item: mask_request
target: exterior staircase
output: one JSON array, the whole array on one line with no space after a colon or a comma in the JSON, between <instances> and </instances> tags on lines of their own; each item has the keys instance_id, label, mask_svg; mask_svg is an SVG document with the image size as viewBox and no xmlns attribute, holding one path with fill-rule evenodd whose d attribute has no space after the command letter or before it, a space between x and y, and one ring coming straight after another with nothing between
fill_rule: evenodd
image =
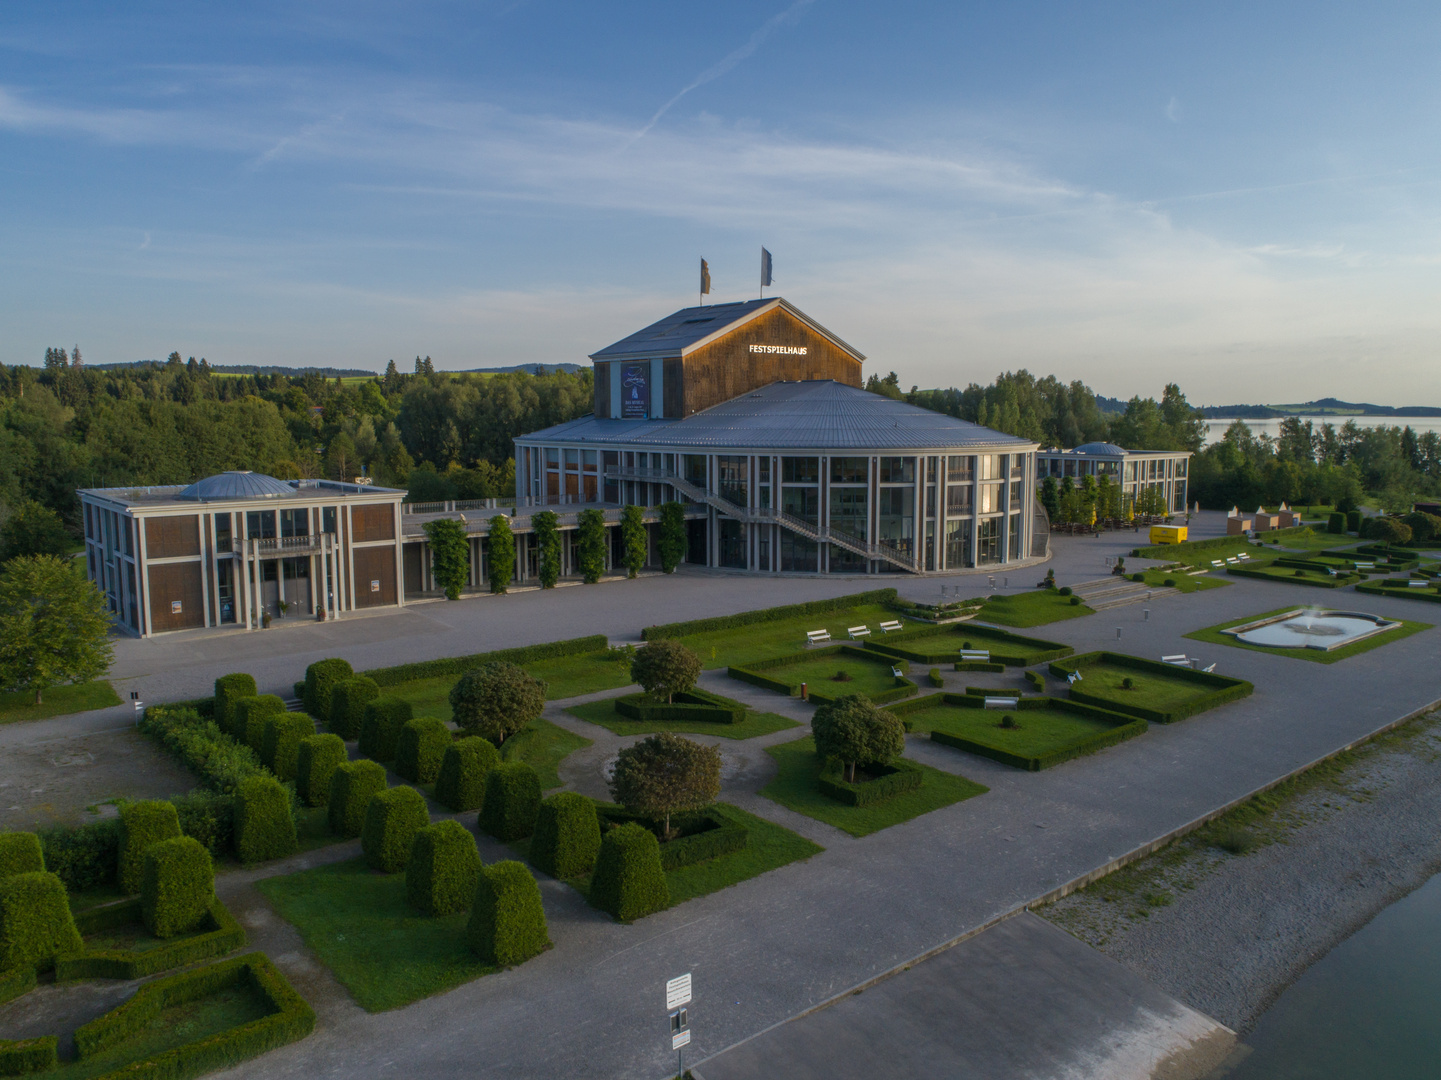
<instances>
[{"instance_id":1,"label":"exterior staircase","mask_svg":"<svg viewBox=\"0 0 1441 1080\"><path fill-rule=\"evenodd\" d=\"M1145 601L1148 593L1153 591L1152 587L1140 582L1133 582L1118 575L1081 583L1071 586L1074 594L1081 597L1083 603L1097 611Z\"/></svg>"}]
</instances>

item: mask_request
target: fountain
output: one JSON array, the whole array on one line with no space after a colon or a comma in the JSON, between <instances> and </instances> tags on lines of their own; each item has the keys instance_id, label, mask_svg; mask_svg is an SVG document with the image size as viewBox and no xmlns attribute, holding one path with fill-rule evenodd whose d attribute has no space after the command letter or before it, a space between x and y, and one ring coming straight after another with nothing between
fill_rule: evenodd
<instances>
[{"instance_id":1,"label":"fountain","mask_svg":"<svg viewBox=\"0 0 1441 1080\"><path fill-rule=\"evenodd\" d=\"M1401 623L1366 613L1324 610L1312 607L1297 609L1220 631L1246 644L1274 648L1308 648L1329 651L1399 627Z\"/></svg>"}]
</instances>

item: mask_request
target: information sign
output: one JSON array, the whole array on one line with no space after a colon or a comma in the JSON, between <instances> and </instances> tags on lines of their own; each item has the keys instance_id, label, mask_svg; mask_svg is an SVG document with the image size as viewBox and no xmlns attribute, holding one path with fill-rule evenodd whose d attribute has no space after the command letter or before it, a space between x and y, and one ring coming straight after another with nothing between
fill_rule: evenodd
<instances>
[{"instance_id":1,"label":"information sign","mask_svg":"<svg viewBox=\"0 0 1441 1080\"><path fill-rule=\"evenodd\" d=\"M670 980L666 983L666 1009L676 1009L692 1001L692 982L690 972Z\"/></svg>"},{"instance_id":2,"label":"information sign","mask_svg":"<svg viewBox=\"0 0 1441 1080\"><path fill-rule=\"evenodd\" d=\"M650 376L651 366L649 362L623 364L621 375L621 419L643 419L649 416L650 386Z\"/></svg>"},{"instance_id":3,"label":"information sign","mask_svg":"<svg viewBox=\"0 0 1441 1080\"><path fill-rule=\"evenodd\" d=\"M691 1034L688 1028L672 1036L672 1050L679 1050L684 1046L689 1044L691 1040Z\"/></svg>"}]
</instances>

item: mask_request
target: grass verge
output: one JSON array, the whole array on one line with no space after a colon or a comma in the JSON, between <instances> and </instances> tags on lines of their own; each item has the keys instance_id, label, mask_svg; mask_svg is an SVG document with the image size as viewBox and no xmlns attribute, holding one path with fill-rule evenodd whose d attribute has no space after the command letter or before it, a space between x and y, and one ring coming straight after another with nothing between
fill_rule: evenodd
<instances>
[{"instance_id":1,"label":"grass verge","mask_svg":"<svg viewBox=\"0 0 1441 1080\"><path fill-rule=\"evenodd\" d=\"M558 700L628 686L631 682L628 664L611 659L605 653L598 653L540 660L523 665L528 674L547 683L546 700ZM388 696L401 697L411 702L415 716L437 717L449 723L453 717L448 695L457 680L451 675L415 680L387 687L382 691Z\"/></svg>"},{"instance_id":2,"label":"grass verge","mask_svg":"<svg viewBox=\"0 0 1441 1080\"><path fill-rule=\"evenodd\" d=\"M33 693L24 691L0 693L0 724L41 719L121 705L121 700L108 681L98 680L81 684L52 687L44 691L42 704L35 706Z\"/></svg>"},{"instance_id":3,"label":"grass verge","mask_svg":"<svg viewBox=\"0 0 1441 1080\"><path fill-rule=\"evenodd\" d=\"M1050 590L1039 590L1029 593L992 597L981 610L978 619L984 622L1019 628L1037 626L1093 614L1093 609L1083 603L1078 605L1070 604L1071 598Z\"/></svg>"},{"instance_id":4,"label":"grass verge","mask_svg":"<svg viewBox=\"0 0 1441 1080\"><path fill-rule=\"evenodd\" d=\"M520 732L505 740L501 748L501 759L508 761L523 761L531 765L539 775L542 791L561 786L562 782L558 774L558 766L564 758L575 751L592 745L593 740L580 736L543 719L536 719Z\"/></svg>"},{"instance_id":5,"label":"grass verge","mask_svg":"<svg viewBox=\"0 0 1441 1080\"><path fill-rule=\"evenodd\" d=\"M865 624L878 634L878 623L898 619L897 611L879 604L863 604L838 611L749 624L725 629L692 634L677 639L695 651L708 669L745 665L749 662L796 651L806 646L806 633L826 628L835 642L845 642L847 627Z\"/></svg>"},{"instance_id":6,"label":"grass verge","mask_svg":"<svg viewBox=\"0 0 1441 1080\"><path fill-rule=\"evenodd\" d=\"M1404 620L1401 627L1329 652L1303 648L1276 648L1251 645L1219 631L1293 610L1294 605L1229 621L1186 634L1187 638L1203 642L1325 664L1334 663L1402 639L1431 628L1432 624Z\"/></svg>"},{"instance_id":7,"label":"grass verge","mask_svg":"<svg viewBox=\"0 0 1441 1080\"><path fill-rule=\"evenodd\" d=\"M1184 570L1170 571L1153 570L1143 571L1143 583L1152 588L1173 588L1180 593L1190 593L1230 585L1230 582L1210 575L1191 577ZM1168 581L1173 583L1167 586Z\"/></svg>"},{"instance_id":8,"label":"grass verge","mask_svg":"<svg viewBox=\"0 0 1441 1080\"><path fill-rule=\"evenodd\" d=\"M799 726L798 722L774 713L749 711L741 723L710 723L704 722L651 724L626 718L616 713L610 700L601 700L572 707L566 711L582 720L603 727L617 735L625 736L666 731L679 733L713 735L726 738L741 740Z\"/></svg>"},{"instance_id":9,"label":"grass verge","mask_svg":"<svg viewBox=\"0 0 1441 1080\"><path fill-rule=\"evenodd\" d=\"M929 708L907 712L904 716L908 730L914 733L937 732L974 745L961 748L1017 766L1037 770L1055 760L1090 752L1090 748L1114 731L1133 728L1135 735L1146 731L1145 723L1120 715L1107 718L1079 714L1060 707L1051 707L1005 710L962 707L944 704L937 695L936 703ZM1010 714L1016 726L1008 729L1001 726L1002 717ZM1028 759L1023 765L1014 758Z\"/></svg>"}]
</instances>

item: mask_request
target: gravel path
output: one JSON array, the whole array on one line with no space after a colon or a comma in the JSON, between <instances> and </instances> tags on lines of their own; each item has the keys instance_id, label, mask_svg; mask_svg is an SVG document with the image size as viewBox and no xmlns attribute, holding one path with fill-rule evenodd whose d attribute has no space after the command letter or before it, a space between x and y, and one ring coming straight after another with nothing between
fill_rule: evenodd
<instances>
[{"instance_id":1,"label":"gravel path","mask_svg":"<svg viewBox=\"0 0 1441 1080\"><path fill-rule=\"evenodd\" d=\"M1171 994L1242 1033L1249 1029L1282 991L1337 944L1441 870L1441 834L1434 826L1441 814L1441 715L1434 714L1364 748L1333 776L1306 781L1250 830L1262 843L1247 855L1232 855L1213 844L1219 830L1188 839L1038 912L1148 978Z\"/></svg>"}]
</instances>

